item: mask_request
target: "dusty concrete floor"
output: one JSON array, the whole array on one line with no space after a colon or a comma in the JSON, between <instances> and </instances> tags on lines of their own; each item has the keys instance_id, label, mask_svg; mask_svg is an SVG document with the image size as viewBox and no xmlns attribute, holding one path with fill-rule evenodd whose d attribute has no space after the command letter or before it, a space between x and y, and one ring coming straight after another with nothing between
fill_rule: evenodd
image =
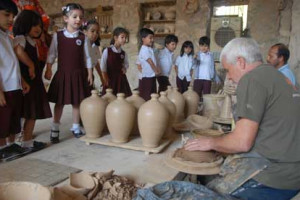
<instances>
[{"instance_id":1,"label":"dusty concrete floor","mask_svg":"<svg viewBox=\"0 0 300 200\"><path fill-rule=\"evenodd\" d=\"M61 164L87 171L108 171L114 169L116 174L126 176L135 180L139 183L148 183L153 184L171 180L178 174L178 171L167 167L164 163L165 154L172 149L173 149L180 145L178 141L172 144L160 154L155 154L145 155L145 153L141 151L136 151L100 145L97 144L87 145L81 140L74 138L70 130L72 123L72 111L71 106L66 106L64 109L60 130L60 136L61 142L58 144L51 145L45 149L35 153L26 156L23 158L34 158ZM46 142L50 143L49 134L50 136L50 127L52 119L47 119L43 120L37 120L34 132L36 136L35 140Z\"/></svg>"}]
</instances>

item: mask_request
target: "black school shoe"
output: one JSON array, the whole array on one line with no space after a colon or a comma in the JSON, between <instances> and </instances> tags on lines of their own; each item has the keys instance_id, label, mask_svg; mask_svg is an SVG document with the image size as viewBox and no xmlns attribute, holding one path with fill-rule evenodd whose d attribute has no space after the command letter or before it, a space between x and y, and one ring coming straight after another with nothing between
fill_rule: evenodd
<instances>
[{"instance_id":1,"label":"black school shoe","mask_svg":"<svg viewBox=\"0 0 300 200\"><path fill-rule=\"evenodd\" d=\"M50 140L52 144L56 144L60 142L59 137L59 131L57 131L51 130L50 136ZM57 137L53 137L52 135L52 131L54 133L58 133L58 136Z\"/></svg>"},{"instance_id":2,"label":"black school shoe","mask_svg":"<svg viewBox=\"0 0 300 200\"><path fill-rule=\"evenodd\" d=\"M31 152L31 149L29 148L23 148L15 143L9 146L4 148L5 149L0 150L0 156L1 162L4 162L16 159L17 158L21 157Z\"/></svg>"},{"instance_id":3,"label":"black school shoe","mask_svg":"<svg viewBox=\"0 0 300 200\"><path fill-rule=\"evenodd\" d=\"M73 134L75 138L79 138L83 136L84 134L84 132L83 134L81 130L79 133L75 133L73 130L72 133Z\"/></svg>"},{"instance_id":4,"label":"black school shoe","mask_svg":"<svg viewBox=\"0 0 300 200\"><path fill-rule=\"evenodd\" d=\"M33 147L30 147L31 152L35 152L43 149L46 147L47 147L47 143L35 141L33 141Z\"/></svg>"}]
</instances>

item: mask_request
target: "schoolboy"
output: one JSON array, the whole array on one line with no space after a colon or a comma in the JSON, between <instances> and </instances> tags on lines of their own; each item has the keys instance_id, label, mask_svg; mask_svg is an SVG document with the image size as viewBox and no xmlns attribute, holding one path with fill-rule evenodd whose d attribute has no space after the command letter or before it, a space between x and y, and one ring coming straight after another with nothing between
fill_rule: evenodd
<instances>
[{"instance_id":1,"label":"schoolboy","mask_svg":"<svg viewBox=\"0 0 300 200\"><path fill-rule=\"evenodd\" d=\"M210 43L210 39L206 36L199 38L199 44L200 50L197 54L197 60L199 64L196 66L195 70L194 87L194 91L198 93L198 94L201 100L202 98L202 94L210 94L211 92L211 87L212 79L213 79L215 75L214 60L213 55L210 51L209 49Z\"/></svg>"},{"instance_id":2,"label":"schoolboy","mask_svg":"<svg viewBox=\"0 0 300 200\"><path fill-rule=\"evenodd\" d=\"M169 76L171 72L171 70L174 65L174 52L177 46L178 41L178 37L174 35L167 35L165 38L165 48L159 51L158 58L157 63L158 61L158 66L161 71L161 73L158 77L157 75L157 79L159 86L159 92L167 90L167 86L171 85L170 84L169 80Z\"/></svg>"},{"instance_id":3,"label":"schoolboy","mask_svg":"<svg viewBox=\"0 0 300 200\"><path fill-rule=\"evenodd\" d=\"M156 61L154 53L152 46L154 41L153 36L154 38L154 32L151 30L147 28L142 28L140 31L140 36L142 41L142 45L139 54L139 59L142 69L142 78L140 88L139 86L140 95L145 101L149 100L152 93L156 93L156 75L160 75L160 71L156 64Z\"/></svg>"}]
</instances>

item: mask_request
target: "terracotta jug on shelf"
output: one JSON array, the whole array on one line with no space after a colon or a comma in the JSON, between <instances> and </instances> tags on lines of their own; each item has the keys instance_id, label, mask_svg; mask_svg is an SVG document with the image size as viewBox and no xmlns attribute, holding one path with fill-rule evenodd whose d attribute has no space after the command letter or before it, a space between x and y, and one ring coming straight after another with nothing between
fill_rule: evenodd
<instances>
[{"instance_id":1,"label":"terracotta jug on shelf","mask_svg":"<svg viewBox=\"0 0 300 200\"><path fill-rule=\"evenodd\" d=\"M144 104L146 101L142 98L139 96L139 91L134 90L133 92L132 90L132 96L126 98L126 100L134 106L136 110L136 114L135 118L134 127L132 133L134 135L139 135L139 133L137 121L137 115L138 111L142 104Z\"/></svg>"},{"instance_id":2,"label":"terracotta jug on shelf","mask_svg":"<svg viewBox=\"0 0 300 200\"><path fill-rule=\"evenodd\" d=\"M185 100L185 116L188 117L189 115L196 114L198 111L198 107L199 101L200 99L198 94L194 91L192 86L189 86L187 91L183 93L183 96Z\"/></svg>"},{"instance_id":3,"label":"terracotta jug on shelf","mask_svg":"<svg viewBox=\"0 0 300 200\"><path fill-rule=\"evenodd\" d=\"M165 134L164 133L164 137L166 137L170 136L173 132L172 126L175 120L176 111L176 107L173 102L168 99L167 96L166 92L160 92L159 102L161 102L165 107L168 111L169 114L169 118L168 127Z\"/></svg>"},{"instance_id":4,"label":"terracotta jug on shelf","mask_svg":"<svg viewBox=\"0 0 300 200\"><path fill-rule=\"evenodd\" d=\"M96 138L100 137L105 126L105 112L107 104L107 102L98 96L98 92L97 90L93 90L91 91L92 95L91 96L83 100L80 105L80 114L82 121L84 127L86 132L86 136L90 138Z\"/></svg>"},{"instance_id":5,"label":"terracotta jug on shelf","mask_svg":"<svg viewBox=\"0 0 300 200\"><path fill-rule=\"evenodd\" d=\"M109 103L115 100L116 100L116 96L113 94L113 90L109 88L105 90L106 92L106 94L101 97L104 99Z\"/></svg>"},{"instance_id":6,"label":"terracotta jug on shelf","mask_svg":"<svg viewBox=\"0 0 300 200\"><path fill-rule=\"evenodd\" d=\"M169 120L169 115L168 111L163 105L163 104L158 101L158 94L151 94L151 99L142 105L139 110L138 115L138 125L142 140L143 145L146 147L154 148L158 146L159 146L161 138L162 138L167 128Z\"/></svg>"},{"instance_id":7,"label":"terracotta jug on shelf","mask_svg":"<svg viewBox=\"0 0 300 200\"><path fill-rule=\"evenodd\" d=\"M107 107L106 112L106 118L108 129L112 137L112 142L119 143L124 143L128 142L129 135L130 135L133 128L136 112L134 106L129 103L125 100L125 94L123 93L118 93L117 95L117 99L109 104Z\"/></svg>"},{"instance_id":8,"label":"terracotta jug on shelf","mask_svg":"<svg viewBox=\"0 0 300 200\"><path fill-rule=\"evenodd\" d=\"M167 97L174 103L176 108L175 123L179 123L183 121L184 119L184 114L185 100L183 96L179 91L178 93L178 89L179 88L175 87L169 92L168 91Z\"/></svg>"}]
</instances>

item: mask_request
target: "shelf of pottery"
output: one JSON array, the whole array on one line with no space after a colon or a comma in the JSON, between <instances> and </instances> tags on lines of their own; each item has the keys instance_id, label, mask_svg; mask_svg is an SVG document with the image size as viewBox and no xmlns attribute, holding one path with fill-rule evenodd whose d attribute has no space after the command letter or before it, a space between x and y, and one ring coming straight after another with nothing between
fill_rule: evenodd
<instances>
[{"instance_id":1,"label":"shelf of pottery","mask_svg":"<svg viewBox=\"0 0 300 200\"><path fill-rule=\"evenodd\" d=\"M100 26L100 38L103 39L110 39L112 36L113 21L112 19L113 11L113 7L107 6L109 7L103 7L99 6L99 8L98 6L93 14L95 18L98 22Z\"/></svg>"},{"instance_id":2,"label":"shelf of pottery","mask_svg":"<svg viewBox=\"0 0 300 200\"><path fill-rule=\"evenodd\" d=\"M141 4L142 16L142 26L150 29L154 31L155 35L155 37L163 37L169 34L175 34L175 30L176 14L175 7L176 1L158 1L160 2L143 3Z\"/></svg>"},{"instance_id":3,"label":"shelf of pottery","mask_svg":"<svg viewBox=\"0 0 300 200\"><path fill-rule=\"evenodd\" d=\"M131 96L125 98L125 94L121 93L117 94L117 97L113 94L111 89L107 89L105 96L99 97L97 91L93 90L91 96L82 101L80 108L81 118L87 135L80 139L88 144L92 143L146 152L147 153L159 153L174 139L175 133L173 125L185 120L185 116L189 116L195 114L197 110L199 99L198 95L190 87L188 91L182 95L176 88L170 89L165 92L161 92L160 95L156 94L152 94L150 100L146 101L140 97L138 91L133 91Z\"/></svg>"}]
</instances>

